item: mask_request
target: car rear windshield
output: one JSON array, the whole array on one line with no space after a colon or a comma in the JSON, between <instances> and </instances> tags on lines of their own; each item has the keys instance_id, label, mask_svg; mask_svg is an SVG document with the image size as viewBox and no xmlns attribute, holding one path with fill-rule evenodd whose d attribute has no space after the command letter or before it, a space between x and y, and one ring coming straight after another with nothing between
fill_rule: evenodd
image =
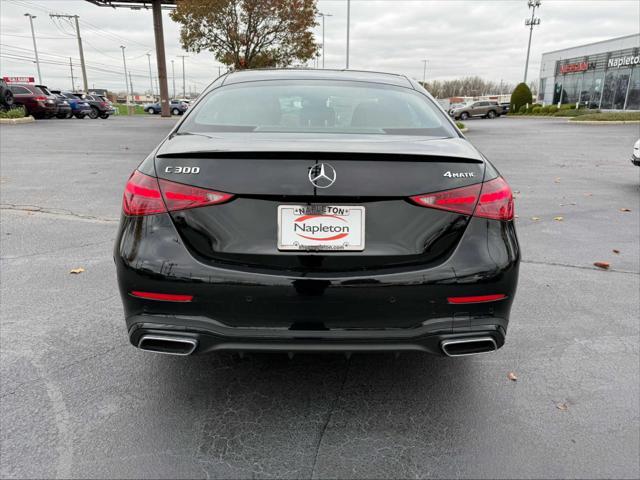
<instances>
[{"instance_id":1,"label":"car rear windshield","mask_svg":"<svg viewBox=\"0 0 640 480\"><path fill-rule=\"evenodd\" d=\"M181 125L177 133L194 132L286 132L347 133L452 137L457 135L447 118L428 97L414 90L382 84L347 81L264 81L243 83L221 87L210 92L197 105Z\"/></svg>"}]
</instances>

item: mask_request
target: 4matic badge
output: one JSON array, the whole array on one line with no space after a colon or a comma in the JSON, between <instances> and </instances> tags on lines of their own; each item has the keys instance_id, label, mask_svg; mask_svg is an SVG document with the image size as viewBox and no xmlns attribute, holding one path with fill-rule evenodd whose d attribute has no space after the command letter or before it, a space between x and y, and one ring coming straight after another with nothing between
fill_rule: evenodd
<instances>
[{"instance_id":1,"label":"4matic badge","mask_svg":"<svg viewBox=\"0 0 640 480\"><path fill-rule=\"evenodd\" d=\"M443 174L444 177L453 178L466 178L475 177L474 172L454 172L448 171Z\"/></svg>"}]
</instances>

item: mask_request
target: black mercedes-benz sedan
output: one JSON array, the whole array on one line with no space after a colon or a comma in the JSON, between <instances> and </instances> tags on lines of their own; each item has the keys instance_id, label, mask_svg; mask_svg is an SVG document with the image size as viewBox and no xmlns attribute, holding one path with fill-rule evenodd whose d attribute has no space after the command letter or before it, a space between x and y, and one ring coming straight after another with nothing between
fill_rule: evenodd
<instances>
[{"instance_id":1,"label":"black mercedes-benz sedan","mask_svg":"<svg viewBox=\"0 0 640 480\"><path fill-rule=\"evenodd\" d=\"M125 187L122 216L114 254L130 343L146 351L183 355L221 350L305 352L421 351L439 355L457 356L493 351L503 346L517 283L520 254L514 224L514 209L511 188L486 158L466 140L446 113L420 85L404 76L366 71L290 70L246 70L222 76L208 87L166 138L133 172Z\"/></svg>"}]
</instances>

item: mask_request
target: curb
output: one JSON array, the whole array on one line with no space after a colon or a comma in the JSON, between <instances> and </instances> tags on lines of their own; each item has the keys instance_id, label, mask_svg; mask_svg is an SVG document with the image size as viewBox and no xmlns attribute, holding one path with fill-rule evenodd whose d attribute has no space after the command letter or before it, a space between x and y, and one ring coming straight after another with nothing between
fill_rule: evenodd
<instances>
[{"instance_id":1,"label":"curb","mask_svg":"<svg viewBox=\"0 0 640 480\"><path fill-rule=\"evenodd\" d=\"M32 116L27 116L29 117L15 118L10 118L6 119L4 118L0 118L0 124L8 124L12 125L19 124L34 123L35 121L34 117Z\"/></svg>"},{"instance_id":2,"label":"curb","mask_svg":"<svg viewBox=\"0 0 640 480\"><path fill-rule=\"evenodd\" d=\"M461 133L465 133L469 131L469 129L470 128L466 127L462 129L460 129L460 131Z\"/></svg>"},{"instance_id":3,"label":"curb","mask_svg":"<svg viewBox=\"0 0 640 480\"><path fill-rule=\"evenodd\" d=\"M615 121L599 120L587 120L583 121L575 120L570 120L566 123L580 124L599 125L625 124L640 124L640 120L626 120L618 121L620 120Z\"/></svg>"}]
</instances>

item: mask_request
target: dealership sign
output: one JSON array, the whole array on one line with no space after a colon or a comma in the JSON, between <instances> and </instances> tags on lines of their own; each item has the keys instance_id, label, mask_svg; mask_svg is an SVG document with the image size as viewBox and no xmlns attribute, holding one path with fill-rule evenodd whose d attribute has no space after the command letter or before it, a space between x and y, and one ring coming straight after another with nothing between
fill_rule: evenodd
<instances>
[{"instance_id":1,"label":"dealership sign","mask_svg":"<svg viewBox=\"0 0 640 480\"><path fill-rule=\"evenodd\" d=\"M640 64L640 55L631 55L615 58L609 58L607 66L609 68L619 68L623 66L629 66L636 65Z\"/></svg>"},{"instance_id":2,"label":"dealership sign","mask_svg":"<svg viewBox=\"0 0 640 480\"><path fill-rule=\"evenodd\" d=\"M560 72L561 74L581 72L591 69L595 69L595 62L588 63L590 62L583 61L583 62L567 64L560 66Z\"/></svg>"},{"instance_id":3,"label":"dealership sign","mask_svg":"<svg viewBox=\"0 0 640 480\"><path fill-rule=\"evenodd\" d=\"M5 76L4 78L3 76L3 80L8 83L34 83L36 78L32 77L25 77L27 76L21 77L9 77Z\"/></svg>"}]
</instances>

